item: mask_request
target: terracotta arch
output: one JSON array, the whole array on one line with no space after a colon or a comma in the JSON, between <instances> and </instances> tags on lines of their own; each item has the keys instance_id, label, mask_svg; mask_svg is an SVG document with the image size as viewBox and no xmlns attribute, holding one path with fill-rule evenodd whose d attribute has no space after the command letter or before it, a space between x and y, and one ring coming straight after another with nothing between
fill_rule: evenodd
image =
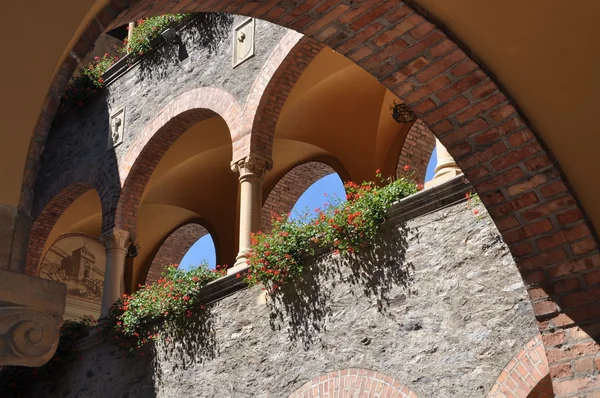
<instances>
[{"instance_id":1,"label":"terracotta arch","mask_svg":"<svg viewBox=\"0 0 600 398\"><path fill-rule=\"evenodd\" d=\"M135 233L137 222L137 214L143 193L150 177L165 153L178 138L193 125L215 116L221 116L227 124L233 141L237 140L241 130L241 109L233 96L221 89L212 87L202 87L186 92L175 99L163 109L155 119L146 126L128 152L120 169L122 188L115 216L115 227Z\"/></svg>"},{"instance_id":2,"label":"terracotta arch","mask_svg":"<svg viewBox=\"0 0 600 398\"><path fill-rule=\"evenodd\" d=\"M128 2L113 0L95 18L71 50L52 85L41 116L33 135L24 180L21 206L28 210L29 189L34 178L39 152L56 109L57 101L78 60L87 54L101 31L145 16L176 12L224 12L264 19L300 32L348 57L370 73L414 110L448 150L477 191L509 247L531 296L534 310L546 346L561 353L549 361L555 365L568 364L578 351L565 348L584 344L600 321L600 277L600 259L597 236L554 159L489 73L485 71L439 25L433 25L402 0L358 1L298 1L274 0L262 3L250 0L220 1L201 0L181 2L140 0ZM586 375L595 376L591 370L554 379L555 392L560 387L560 394L584 393L600 386L600 381L586 383ZM574 330L577 325L584 330L580 333L567 333L564 340L558 345L557 333L561 328ZM594 358L600 350L594 342L595 351L586 351Z\"/></svg>"},{"instance_id":3,"label":"terracotta arch","mask_svg":"<svg viewBox=\"0 0 600 398\"><path fill-rule=\"evenodd\" d=\"M329 397L351 397L358 396L367 398L384 397L413 398L417 398L417 395L411 389L390 377L378 372L370 370L357 368L352 368L343 370L331 372L321 376L316 376L290 395L289 398L300 398L309 396L314 398Z\"/></svg>"},{"instance_id":4,"label":"terracotta arch","mask_svg":"<svg viewBox=\"0 0 600 398\"><path fill-rule=\"evenodd\" d=\"M251 153L257 153L269 159L271 158L274 137L277 121L289 94L306 68L324 47L323 45L294 31L290 31L280 42L264 65L251 90L245 106L245 115L246 125L251 127L249 143L245 143L244 152L238 154L234 153L234 159L240 158Z\"/></svg>"},{"instance_id":5,"label":"terracotta arch","mask_svg":"<svg viewBox=\"0 0 600 398\"><path fill-rule=\"evenodd\" d=\"M550 398L554 397L546 355L541 336L539 335L529 341L511 360L502 371L486 397L493 398L499 397L506 398Z\"/></svg>"},{"instance_id":6,"label":"terracotta arch","mask_svg":"<svg viewBox=\"0 0 600 398\"><path fill-rule=\"evenodd\" d=\"M195 242L210 232L198 222L192 222L181 226L172 231L161 244L153 259L146 276L145 280L145 284L151 284L158 280L166 266L170 264L179 262Z\"/></svg>"},{"instance_id":7,"label":"terracotta arch","mask_svg":"<svg viewBox=\"0 0 600 398\"><path fill-rule=\"evenodd\" d=\"M296 165L287 170L275 183L268 191L262 209L262 231L268 233L271 231L271 217L272 213L281 214L289 213L293 208L295 204L302 194L314 183L323 177L335 173L339 174L342 180L347 181L349 176L346 171L329 159L311 160Z\"/></svg>"},{"instance_id":8,"label":"terracotta arch","mask_svg":"<svg viewBox=\"0 0 600 398\"><path fill-rule=\"evenodd\" d=\"M91 164L86 164L64 173L48 187L42 196L37 199L33 210L34 220L30 232L28 250L25 269L26 274L35 275L42 253L44 246L51 231L57 221L67 208L79 197L90 190L95 190L100 198L102 209L102 224L104 230L109 222L107 216L114 206L113 204L118 196L118 182L112 181L101 172L98 166Z\"/></svg>"},{"instance_id":9,"label":"terracotta arch","mask_svg":"<svg viewBox=\"0 0 600 398\"><path fill-rule=\"evenodd\" d=\"M417 183L424 184L428 165L433 151L435 147L435 137L427 127L421 120L417 119L411 127L403 143L400 155L398 159L396 174L398 177L404 175L404 166L409 164L411 171L415 173L414 177Z\"/></svg>"}]
</instances>

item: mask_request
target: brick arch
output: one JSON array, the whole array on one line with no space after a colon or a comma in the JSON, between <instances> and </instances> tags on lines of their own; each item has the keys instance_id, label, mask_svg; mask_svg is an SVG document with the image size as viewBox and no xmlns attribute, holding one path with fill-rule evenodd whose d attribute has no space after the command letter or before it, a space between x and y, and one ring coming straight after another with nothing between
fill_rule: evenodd
<instances>
[{"instance_id":1,"label":"brick arch","mask_svg":"<svg viewBox=\"0 0 600 398\"><path fill-rule=\"evenodd\" d=\"M311 160L294 166L285 172L268 192L264 201L262 209L262 231L268 233L271 231L271 216L273 213L280 214L286 214L290 212L302 194L314 183L325 176L336 173L344 181L348 180L348 174L342 167L330 160Z\"/></svg>"},{"instance_id":2,"label":"brick arch","mask_svg":"<svg viewBox=\"0 0 600 398\"><path fill-rule=\"evenodd\" d=\"M282 39L269 58L265 63L250 92L245 107L246 111L244 116L247 121L246 125L251 127L249 144L246 144L245 152L234 154L234 159L242 157L250 153L257 153L267 158L271 158L272 148L277 121L288 96L305 69L325 46L308 37L302 35L294 31L290 31Z\"/></svg>"},{"instance_id":3,"label":"brick arch","mask_svg":"<svg viewBox=\"0 0 600 398\"><path fill-rule=\"evenodd\" d=\"M39 155L60 96L77 63L90 50L101 31L141 17L172 12L224 12L264 19L300 32L346 56L371 74L413 109L448 150L480 196L510 249L530 294L535 315L547 349L559 353L550 357L551 365L568 366L579 351L568 347L584 347L600 322L600 277L600 259L597 236L557 163L494 79L493 74L487 73L469 55L468 48L447 35L440 24L434 25L402 0L358 1L299 1L275 0L261 3L251 0L229 1L196 0L183 2L136 0L129 2L112 0L93 20L68 55L54 80L32 138L23 186L21 205L26 209ZM567 373L552 380L557 394L583 393L597 388L599 383L586 383L586 376L595 376L594 370ZM584 349L586 357L594 358L600 350L600 346L593 342L594 349ZM561 328L571 330L560 344L556 343ZM578 325L583 331L575 332Z\"/></svg>"},{"instance_id":4,"label":"brick arch","mask_svg":"<svg viewBox=\"0 0 600 398\"><path fill-rule=\"evenodd\" d=\"M228 125L233 143L237 140L242 130L241 109L233 96L221 89L212 87L203 87L191 90L179 96L166 106L153 121L149 123L139 135L127 154L120 169L122 187L114 222L117 227L135 234L137 222L137 214L143 193L152 173L166 152L177 139L192 126L202 121L215 116L221 116Z\"/></svg>"},{"instance_id":5,"label":"brick arch","mask_svg":"<svg viewBox=\"0 0 600 398\"><path fill-rule=\"evenodd\" d=\"M52 229L65 210L79 197L90 190L95 190L100 197L102 212L102 224L104 230L109 222L107 218L118 196L118 182L112 181L100 171L100 168L92 164L86 164L64 173L47 188L42 196L36 198L32 213L34 220L30 230L28 250L26 261L25 272L31 275L35 275L42 253L45 244Z\"/></svg>"},{"instance_id":6,"label":"brick arch","mask_svg":"<svg viewBox=\"0 0 600 398\"><path fill-rule=\"evenodd\" d=\"M145 280L145 284L151 284L158 280L166 266L170 264L177 263L182 259L194 243L204 236L209 234L208 230L200 224L195 222L180 226L169 234L160 246L148 270Z\"/></svg>"},{"instance_id":7,"label":"brick arch","mask_svg":"<svg viewBox=\"0 0 600 398\"><path fill-rule=\"evenodd\" d=\"M351 397L358 396L367 398L384 397L411 398L417 398L417 395L409 388L390 377L378 372L370 370L357 368L344 369L346 370L330 372L324 375L315 377L301 387L289 396L289 398L297 398L310 397L314 398L331 397Z\"/></svg>"},{"instance_id":8,"label":"brick arch","mask_svg":"<svg viewBox=\"0 0 600 398\"><path fill-rule=\"evenodd\" d=\"M435 137L421 119L417 119L411 127L404 141L398 161L396 173L397 178L405 174L404 165L410 165L411 171L415 173L415 181L420 184L424 183L429 162L436 144Z\"/></svg>"},{"instance_id":9,"label":"brick arch","mask_svg":"<svg viewBox=\"0 0 600 398\"><path fill-rule=\"evenodd\" d=\"M550 398L554 397L548 364L544 347L541 336L537 335L526 344L511 360L502 371L487 396L489 398Z\"/></svg>"}]
</instances>

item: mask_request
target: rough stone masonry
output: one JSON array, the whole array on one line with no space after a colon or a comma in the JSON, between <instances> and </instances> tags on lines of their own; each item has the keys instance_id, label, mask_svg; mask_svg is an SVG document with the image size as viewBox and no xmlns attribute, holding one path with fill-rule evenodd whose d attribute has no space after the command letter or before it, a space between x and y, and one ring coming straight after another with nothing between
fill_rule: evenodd
<instances>
[{"instance_id":1,"label":"rough stone masonry","mask_svg":"<svg viewBox=\"0 0 600 398\"><path fill-rule=\"evenodd\" d=\"M378 371L407 386L420 397L484 397L504 367L523 345L538 333L526 292L508 249L481 207L477 217L463 202L401 224L386 226L385 239L374 249L348 261L326 253L311 261L303 278L275 298L267 299L260 287L240 290L209 305L200 322L190 326L188 337L146 350L134 358L124 358L114 346L96 337L83 342L83 358L67 367L59 378L38 385L27 395L33 397L287 397L313 377L348 368L360 368Z\"/></svg>"}]
</instances>

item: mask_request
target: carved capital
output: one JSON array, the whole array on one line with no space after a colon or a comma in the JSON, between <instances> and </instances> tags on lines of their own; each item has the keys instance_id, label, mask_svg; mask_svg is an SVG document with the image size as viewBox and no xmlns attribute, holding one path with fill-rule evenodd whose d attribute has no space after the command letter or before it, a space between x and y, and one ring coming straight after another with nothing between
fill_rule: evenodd
<instances>
[{"instance_id":1,"label":"carved capital","mask_svg":"<svg viewBox=\"0 0 600 398\"><path fill-rule=\"evenodd\" d=\"M268 159L255 155L250 155L231 164L232 171L240 173L240 179L245 177L252 176L256 176L262 178L266 172L272 168L272 161Z\"/></svg>"},{"instance_id":2,"label":"carved capital","mask_svg":"<svg viewBox=\"0 0 600 398\"><path fill-rule=\"evenodd\" d=\"M55 353L59 340L62 317L50 315L32 308L12 306L6 303L0 303L0 366L10 365L27 366L40 366L46 363Z\"/></svg>"},{"instance_id":3,"label":"carved capital","mask_svg":"<svg viewBox=\"0 0 600 398\"><path fill-rule=\"evenodd\" d=\"M107 251L123 250L127 252L131 237L129 232L117 228L113 228L112 230L108 232L101 236L100 240L105 246Z\"/></svg>"}]
</instances>

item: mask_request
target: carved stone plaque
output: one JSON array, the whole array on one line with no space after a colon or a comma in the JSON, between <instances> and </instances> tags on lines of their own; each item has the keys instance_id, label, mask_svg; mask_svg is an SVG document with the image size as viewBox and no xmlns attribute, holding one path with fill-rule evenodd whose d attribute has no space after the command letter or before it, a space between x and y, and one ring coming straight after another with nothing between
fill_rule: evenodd
<instances>
[{"instance_id":1,"label":"carved stone plaque","mask_svg":"<svg viewBox=\"0 0 600 398\"><path fill-rule=\"evenodd\" d=\"M125 108L123 107L116 111L111 114L110 117L109 134L107 142L107 151L119 145L123 142L125 119Z\"/></svg>"},{"instance_id":2,"label":"carved stone plaque","mask_svg":"<svg viewBox=\"0 0 600 398\"><path fill-rule=\"evenodd\" d=\"M246 60L254 56L254 45L255 21L252 17L235 26L233 32L233 67L236 67Z\"/></svg>"}]
</instances>

